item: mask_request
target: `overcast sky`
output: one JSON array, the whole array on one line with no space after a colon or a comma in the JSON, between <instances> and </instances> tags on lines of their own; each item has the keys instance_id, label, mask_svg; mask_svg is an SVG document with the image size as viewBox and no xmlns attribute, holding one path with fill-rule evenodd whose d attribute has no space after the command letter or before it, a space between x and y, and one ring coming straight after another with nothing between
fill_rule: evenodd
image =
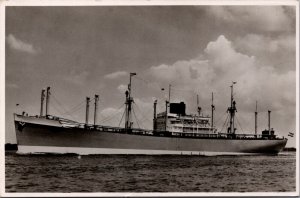
<instances>
[{"instance_id":1,"label":"overcast sky","mask_svg":"<svg viewBox=\"0 0 300 198\"><path fill-rule=\"evenodd\" d=\"M296 132L296 84L295 7L289 6L141 6L122 7L110 6L100 7L6 7L6 60L5 64L6 88L6 142L15 142L13 119L12 113L25 111L32 115L40 114L40 90L51 85L52 92L50 108L50 114L61 116L82 122L85 120L85 106L84 101L86 96L93 98L94 94L100 94L98 124L118 126L124 111L125 92L130 72L136 72L137 76L133 77L132 94L135 100L134 110L138 121L134 118L135 125L144 128L152 128L153 100L158 99L158 112L162 111L168 94L168 85L171 84L171 102L184 101L187 105L187 112L196 113L196 98L198 93L200 104L204 115L210 115L211 92L214 92L215 112L215 121L220 132L226 118L225 113L230 102L230 86L232 81L236 81L234 89L238 112L237 116L239 133L254 133L254 121L255 101L258 101L258 131L267 128L267 109L271 110L271 125L279 136L287 136L288 132ZM290 138L287 146L295 146L295 139ZM93 117L93 109L89 117Z\"/></svg>"}]
</instances>

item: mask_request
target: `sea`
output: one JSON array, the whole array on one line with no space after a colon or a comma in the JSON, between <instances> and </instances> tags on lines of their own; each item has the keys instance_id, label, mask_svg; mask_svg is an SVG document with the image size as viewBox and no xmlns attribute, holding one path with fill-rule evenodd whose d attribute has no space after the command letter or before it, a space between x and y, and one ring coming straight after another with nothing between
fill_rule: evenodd
<instances>
[{"instance_id":1,"label":"sea","mask_svg":"<svg viewBox=\"0 0 300 198\"><path fill-rule=\"evenodd\" d=\"M5 157L5 189L6 193L21 192L27 193L36 192L58 193L89 192L296 192L296 152L284 152L277 155L239 156L187 156L169 155L165 156L131 155L88 155L84 156L70 155L18 155L13 152L6 152Z\"/></svg>"}]
</instances>

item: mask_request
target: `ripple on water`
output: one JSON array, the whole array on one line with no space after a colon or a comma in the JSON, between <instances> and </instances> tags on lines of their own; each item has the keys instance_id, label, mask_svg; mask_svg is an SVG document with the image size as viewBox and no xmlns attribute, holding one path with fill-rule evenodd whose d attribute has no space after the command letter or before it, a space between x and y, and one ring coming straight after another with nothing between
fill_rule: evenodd
<instances>
[{"instance_id":1,"label":"ripple on water","mask_svg":"<svg viewBox=\"0 0 300 198\"><path fill-rule=\"evenodd\" d=\"M9 192L237 192L261 192L276 191L280 192L289 191L295 191L295 155L290 155L266 156L215 156L211 157L193 156L140 156L106 155L84 156L79 160L76 156L27 156L7 155L5 161L6 191Z\"/></svg>"}]
</instances>

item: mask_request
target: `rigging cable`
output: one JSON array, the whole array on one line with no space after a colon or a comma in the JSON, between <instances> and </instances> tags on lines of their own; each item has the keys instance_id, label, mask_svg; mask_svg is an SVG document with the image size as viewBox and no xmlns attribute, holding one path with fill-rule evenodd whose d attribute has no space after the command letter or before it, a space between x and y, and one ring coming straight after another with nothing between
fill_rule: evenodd
<instances>
[{"instance_id":1,"label":"rigging cable","mask_svg":"<svg viewBox=\"0 0 300 198\"><path fill-rule=\"evenodd\" d=\"M58 100L55 96L56 95L52 94L52 97L56 103L57 103L61 110L62 108L65 112L66 110L64 107ZM62 115L63 115L61 111L59 110L53 105L54 108ZM71 118L75 120L75 119L72 115L68 114Z\"/></svg>"},{"instance_id":2,"label":"rigging cable","mask_svg":"<svg viewBox=\"0 0 300 198\"><path fill-rule=\"evenodd\" d=\"M135 78L142 81L146 84L148 85L152 82L150 82L137 76L135 76Z\"/></svg>"},{"instance_id":3,"label":"rigging cable","mask_svg":"<svg viewBox=\"0 0 300 198\"><path fill-rule=\"evenodd\" d=\"M86 100L83 100L83 101L79 103L79 104L75 106L70 110L64 113L63 115L67 114L71 116L72 117L74 117L70 114L73 114L79 110L81 110L84 106L84 102L85 104ZM95 99L94 97L91 101L90 99L90 102L94 101Z\"/></svg>"},{"instance_id":4,"label":"rigging cable","mask_svg":"<svg viewBox=\"0 0 300 198\"><path fill-rule=\"evenodd\" d=\"M60 106L61 110L62 108L65 112L66 110L64 107L58 100L53 93L52 95L51 93L53 100L54 98L54 101Z\"/></svg>"},{"instance_id":5,"label":"rigging cable","mask_svg":"<svg viewBox=\"0 0 300 198\"><path fill-rule=\"evenodd\" d=\"M229 115L227 115L226 119L223 126L222 127L221 132L222 132L224 127L227 123L227 122Z\"/></svg>"},{"instance_id":6,"label":"rigging cable","mask_svg":"<svg viewBox=\"0 0 300 198\"><path fill-rule=\"evenodd\" d=\"M242 131L243 134L244 132L243 128L242 128L240 123L238 119L238 117L236 117L236 119Z\"/></svg>"},{"instance_id":7,"label":"rigging cable","mask_svg":"<svg viewBox=\"0 0 300 198\"><path fill-rule=\"evenodd\" d=\"M139 125L139 123L135 113L134 109L132 109L134 115L136 119L137 124L139 129L141 129Z\"/></svg>"},{"instance_id":8,"label":"rigging cable","mask_svg":"<svg viewBox=\"0 0 300 198\"><path fill-rule=\"evenodd\" d=\"M81 110L84 106L85 105L81 105L79 106L75 109L72 109L74 110L64 113L64 116L66 113L70 114L73 113L73 114L79 110Z\"/></svg>"},{"instance_id":9,"label":"rigging cable","mask_svg":"<svg viewBox=\"0 0 300 198\"><path fill-rule=\"evenodd\" d=\"M124 105L123 103L122 106L121 106L117 109L116 113L110 116L106 117L102 116L105 118L101 120L100 119L100 124L102 122L106 122L110 120L116 116L119 112L119 111Z\"/></svg>"},{"instance_id":10,"label":"rigging cable","mask_svg":"<svg viewBox=\"0 0 300 198\"><path fill-rule=\"evenodd\" d=\"M239 118L241 121L241 123L248 123L244 121L246 120L244 120L242 115L240 114L239 113L239 117L236 118ZM246 132L247 131L251 131L251 129L249 130L249 126L248 126L244 124L245 129L246 128ZM254 118L253 121L251 117L250 119L248 120L252 122L250 123L254 123ZM241 126L242 126L242 125L241 124ZM242 127L241 128L242 130ZM245 127L245 126L246 126L246 127Z\"/></svg>"},{"instance_id":11,"label":"rigging cable","mask_svg":"<svg viewBox=\"0 0 300 198\"><path fill-rule=\"evenodd\" d=\"M146 115L142 113L142 112L138 106L134 103L134 104L137 108L140 113L141 113L142 117L143 120L141 121L143 121L148 120L146 121L153 122L151 121L150 121ZM149 112L148 110L146 114L147 114L151 111L149 109ZM151 110L152 110L152 109L151 108Z\"/></svg>"},{"instance_id":12,"label":"rigging cable","mask_svg":"<svg viewBox=\"0 0 300 198\"><path fill-rule=\"evenodd\" d=\"M120 121L118 127L120 127L122 121L126 111L126 109L124 109L124 111Z\"/></svg>"},{"instance_id":13,"label":"rigging cable","mask_svg":"<svg viewBox=\"0 0 300 198\"><path fill-rule=\"evenodd\" d=\"M223 117L227 114L226 110L223 115L220 117L219 118L214 124L216 127L219 123L219 121L223 119Z\"/></svg>"}]
</instances>

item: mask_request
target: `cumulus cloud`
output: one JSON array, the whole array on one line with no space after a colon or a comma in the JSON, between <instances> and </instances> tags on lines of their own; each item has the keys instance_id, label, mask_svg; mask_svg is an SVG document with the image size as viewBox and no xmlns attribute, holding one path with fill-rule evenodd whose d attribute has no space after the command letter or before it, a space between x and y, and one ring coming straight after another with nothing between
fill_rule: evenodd
<instances>
[{"instance_id":1,"label":"cumulus cloud","mask_svg":"<svg viewBox=\"0 0 300 198\"><path fill-rule=\"evenodd\" d=\"M121 77L126 76L128 73L124 71L116 71L118 72L111 73L104 76L104 78L109 79L115 79Z\"/></svg>"},{"instance_id":2,"label":"cumulus cloud","mask_svg":"<svg viewBox=\"0 0 300 198\"><path fill-rule=\"evenodd\" d=\"M6 39L7 42L10 48L18 51L26 52L32 54L36 54L37 52L37 50L32 46L34 45L25 42L15 37L15 36L11 34L10 33Z\"/></svg>"},{"instance_id":3,"label":"cumulus cloud","mask_svg":"<svg viewBox=\"0 0 300 198\"><path fill-rule=\"evenodd\" d=\"M257 55L261 53L275 53L279 51L281 52L286 50L290 52L296 50L295 46L296 42L295 41L295 37L291 35L283 36L276 38L274 38L262 35L254 34L247 34L246 36L242 37L238 37L235 42L235 44L238 48L247 50L251 53Z\"/></svg>"},{"instance_id":4,"label":"cumulus cloud","mask_svg":"<svg viewBox=\"0 0 300 198\"><path fill-rule=\"evenodd\" d=\"M234 42L235 47L240 51L244 53L249 54L254 56L262 62L267 65L272 65L276 70L281 71L289 71L295 69L295 55L296 45L295 36L291 34L276 36L274 37L256 34L247 34L247 35L236 38Z\"/></svg>"},{"instance_id":5,"label":"cumulus cloud","mask_svg":"<svg viewBox=\"0 0 300 198\"><path fill-rule=\"evenodd\" d=\"M190 93L185 92L180 95L181 99L187 102L188 106L194 103L194 99L190 95L199 94L202 105L206 105L209 113L209 108L211 93L213 90L215 93L215 101L217 108L226 110L226 106L230 99L230 91L229 87L233 81L237 81L235 88L236 98L240 115L244 114L247 117L243 120L251 120L255 105L255 101L258 100L262 111L266 111L268 108L275 112L274 119L277 119L277 127L284 126L283 121L278 115L290 118L290 124L294 128L295 120L295 106L296 102L295 98L296 80L296 76L295 69L287 72L279 72L271 65L266 65L260 62L255 56L251 56L237 51L234 44L221 34L216 41L209 42L203 53L194 59L178 61L170 65L160 65L151 67L148 72L153 81L159 81L172 82L175 91L177 86L186 91L190 90ZM252 123L243 123L250 128ZM275 46L273 50L279 50ZM277 45L281 45L279 40Z\"/></svg>"},{"instance_id":6,"label":"cumulus cloud","mask_svg":"<svg viewBox=\"0 0 300 198\"><path fill-rule=\"evenodd\" d=\"M124 108L117 109L117 108L112 107L108 107L104 109L100 112L99 119L98 123L99 122L102 125L107 125L111 126L118 127L120 122L122 118L122 113L124 112ZM124 116L123 118L123 124L124 122ZM125 125L119 125L123 127Z\"/></svg>"},{"instance_id":7,"label":"cumulus cloud","mask_svg":"<svg viewBox=\"0 0 300 198\"><path fill-rule=\"evenodd\" d=\"M132 115L133 127L137 128L152 129L153 123L153 105L154 99L152 98L134 98L134 100L132 108ZM99 119L99 123L103 125L108 125L118 127L118 126L123 127L124 127L125 121L125 115L123 114L125 110L125 106L124 104L121 108L109 107L103 109L100 113Z\"/></svg>"},{"instance_id":8,"label":"cumulus cloud","mask_svg":"<svg viewBox=\"0 0 300 198\"><path fill-rule=\"evenodd\" d=\"M226 22L241 26L249 27L254 27L260 30L265 31L282 31L291 30L293 25L292 20L288 12L295 12L295 9L287 9L282 6L224 6L211 6L208 10L211 15Z\"/></svg>"}]
</instances>

